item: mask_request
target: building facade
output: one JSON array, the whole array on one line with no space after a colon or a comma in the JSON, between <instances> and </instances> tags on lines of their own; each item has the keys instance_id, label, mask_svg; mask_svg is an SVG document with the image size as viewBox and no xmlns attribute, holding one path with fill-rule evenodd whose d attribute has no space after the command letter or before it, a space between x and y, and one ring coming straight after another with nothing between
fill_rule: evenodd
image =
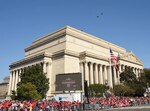
<instances>
[{"instance_id":1,"label":"building facade","mask_svg":"<svg viewBox=\"0 0 150 111\"><path fill-rule=\"evenodd\" d=\"M41 38L34 41L31 45L26 48L25 49L25 58L19 61L15 62L10 65L10 77L8 95L12 94L11 93L11 90L16 90L17 88L17 84L20 80L21 81L19 76L25 67L27 67L38 64L42 64L44 73L46 73L46 75L49 79L49 90L47 93L47 97L49 97L56 93L55 87L56 89L56 87L55 83L57 74L68 73L76 73L80 72L82 75L82 87L84 87L84 80L87 80L88 84L88 85L93 84L107 84L111 87L113 87L113 84L118 84L120 83L119 78L119 74L115 67L113 67L110 63L110 52L109 48L111 48L114 54L120 58L118 62L119 66L119 72L123 71L126 67L131 67L136 75L138 77L139 77L143 69L143 65L141 61L137 58L133 52L127 52L126 49L96 37L76 29L69 26L66 26L62 28Z\"/></svg>"},{"instance_id":2,"label":"building facade","mask_svg":"<svg viewBox=\"0 0 150 111\"><path fill-rule=\"evenodd\" d=\"M9 81L10 78L9 77L5 77L1 83L0 81L0 100L6 99L5 98L8 93Z\"/></svg>"},{"instance_id":3,"label":"building facade","mask_svg":"<svg viewBox=\"0 0 150 111\"><path fill-rule=\"evenodd\" d=\"M8 87L9 83L7 82L3 82L1 83L0 84L0 98L2 96L6 96L8 91Z\"/></svg>"}]
</instances>

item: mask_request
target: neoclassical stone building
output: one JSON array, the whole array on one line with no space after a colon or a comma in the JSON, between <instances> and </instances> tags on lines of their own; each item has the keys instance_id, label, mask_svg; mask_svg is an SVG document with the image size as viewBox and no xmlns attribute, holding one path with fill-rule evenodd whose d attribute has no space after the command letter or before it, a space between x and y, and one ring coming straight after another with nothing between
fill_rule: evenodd
<instances>
[{"instance_id":1,"label":"neoclassical stone building","mask_svg":"<svg viewBox=\"0 0 150 111\"><path fill-rule=\"evenodd\" d=\"M127 67L131 67L135 73L137 77L139 77L141 72L143 69L143 65L141 61L137 58L133 52L128 52L123 48L114 44L101 39L76 29L69 26L66 26L56 31L36 40L29 46L25 49L25 58L19 61L15 62L10 65L10 77L8 94L9 96L11 94L11 90L16 90L17 86L17 84L20 80L19 76L22 71L25 67L28 67L33 65L40 64L43 66L43 70L46 75L49 79L50 84L49 85L49 90L47 93L47 97L51 96L56 93L55 89L56 87L55 83L57 74L68 73L76 73L81 72L82 76L82 81L86 80L88 81L88 85L96 83L102 84L106 84L107 82L110 87L113 87L113 84L119 84L119 75L118 71L116 71L115 67L111 66L111 71L110 68L110 53L109 48L111 48L114 54L120 58L118 62L119 64L119 68L120 72L124 70L126 66ZM82 86L84 87L84 82L82 82Z\"/></svg>"}]
</instances>

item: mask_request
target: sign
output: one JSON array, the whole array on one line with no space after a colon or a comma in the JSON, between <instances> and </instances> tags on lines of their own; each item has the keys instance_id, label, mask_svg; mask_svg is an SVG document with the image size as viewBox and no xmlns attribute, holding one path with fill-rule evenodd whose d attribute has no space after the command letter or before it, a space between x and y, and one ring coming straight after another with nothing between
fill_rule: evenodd
<instances>
[{"instance_id":1,"label":"sign","mask_svg":"<svg viewBox=\"0 0 150 111\"><path fill-rule=\"evenodd\" d=\"M56 75L56 91L71 91L82 90L82 82L81 73L69 73L65 74L60 74Z\"/></svg>"},{"instance_id":2,"label":"sign","mask_svg":"<svg viewBox=\"0 0 150 111\"><path fill-rule=\"evenodd\" d=\"M71 101L69 102L77 101L81 102L81 98L82 94L78 92L76 93L68 93L60 94L56 94L54 97L56 101ZM60 98L61 98L61 99L60 100Z\"/></svg>"}]
</instances>

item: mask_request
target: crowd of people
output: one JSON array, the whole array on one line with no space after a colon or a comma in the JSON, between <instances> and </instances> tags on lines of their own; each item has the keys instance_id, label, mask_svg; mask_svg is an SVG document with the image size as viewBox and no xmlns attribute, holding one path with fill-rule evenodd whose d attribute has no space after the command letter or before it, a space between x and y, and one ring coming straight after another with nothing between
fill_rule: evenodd
<instances>
[{"instance_id":1,"label":"crowd of people","mask_svg":"<svg viewBox=\"0 0 150 111\"><path fill-rule=\"evenodd\" d=\"M120 97L114 96L116 97L103 98L105 97L97 98L97 97L85 99L84 98L83 102L75 101L72 102L68 101L56 101L53 99L48 100L34 101L17 101L19 100L13 101L14 100L0 102L0 111L74 111L89 110L99 110L108 108L112 108L125 107L138 105L145 104L150 104L150 97L136 97L132 98L128 97Z\"/></svg>"}]
</instances>

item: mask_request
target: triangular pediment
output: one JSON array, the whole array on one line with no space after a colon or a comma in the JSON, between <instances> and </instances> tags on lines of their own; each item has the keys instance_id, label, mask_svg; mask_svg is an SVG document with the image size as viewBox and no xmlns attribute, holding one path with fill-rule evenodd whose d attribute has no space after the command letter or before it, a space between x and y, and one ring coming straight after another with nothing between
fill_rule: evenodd
<instances>
[{"instance_id":1,"label":"triangular pediment","mask_svg":"<svg viewBox=\"0 0 150 111\"><path fill-rule=\"evenodd\" d=\"M142 61L131 51L123 54L119 54L120 61L121 60L130 61L131 62L143 65Z\"/></svg>"}]
</instances>

